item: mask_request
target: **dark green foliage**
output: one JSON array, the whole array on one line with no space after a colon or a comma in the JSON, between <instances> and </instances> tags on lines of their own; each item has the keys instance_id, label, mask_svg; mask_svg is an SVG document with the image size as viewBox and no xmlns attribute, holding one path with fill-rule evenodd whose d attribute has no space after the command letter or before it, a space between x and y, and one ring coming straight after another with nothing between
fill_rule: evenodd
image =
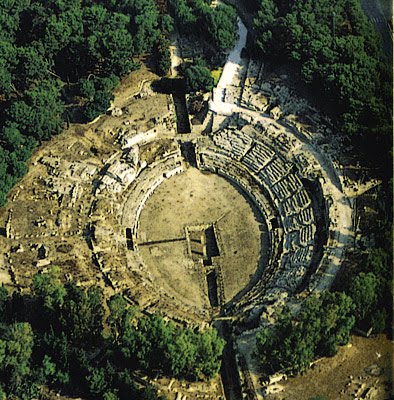
<instances>
[{"instance_id":1,"label":"dark green foliage","mask_svg":"<svg viewBox=\"0 0 394 400\"><path fill-rule=\"evenodd\" d=\"M130 22L130 17L122 13L110 12L104 7L100 5L92 5L91 7L87 7L83 9L84 34L88 36L87 45L87 55L92 66L98 63L103 64L106 74L113 73L117 75L122 75L132 69L133 65L131 58L133 51L133 42L132 37L127 28Z\"/></svg>"},{"instance_id":2,"label":"dark green foliage","mask_svg":"<svg viewBox=\"0 0 394 400\"><path fill-rule=\"evenodd\" d=\"M376 309L378 298L377 288L378 284L378 280L374 273L367 273L361 272L354 280L351 285L349 294L352 298L356 306L356 313L355 313L357 320L363 320L367 315L370 316L372 310Z\"/></svg>"},{"instance_id":3,"label":"dark green foliage","mask_svg":"<svg viewBox=\"0 0 394 400\"><path fill-rule=\"evenodd\" d=\"M170 45L169 41L164 38L165 37L160 37L157 44L157 71L159 75L163 76L167 74L168 73L171 66L171 55L169 49L169 45Z\"/></svg>"},{"instance_id":4,"label":"dark green foliage","mask_svg":"<svg viewBox=\"0 0 394 400\"><path fill-rule=\"evenodd\" d=\"M89 392L93 395L95 396L102 395L106 392L107 386L105 370L102 368L90 368L89 374L86 376L86 380Z\"/></svg>"},{"instance_id":5,"label":"dark green foliage","mask_svg":"<svg viewBox=\"0 0 394 400\"><path fill-rule=\"evenodd\" d=\"M230 49L234 44L236 37L236 12L234 8L225 4L221 4L215 8L210 7L209 2L202 0L194 0L190 1L182 0L169 0L170 9L179 30L184 33L194 33L204 38L208 43L219 51Z\"/></svg>"},{"instance_id":6,"label":"dark green foliage","mask_svg":"<svg viewBox=\"0 0 394 400\"><path fill-rule=\"evenodd\" d=\"M364 150L375 152L384 149L382 145L388 141L391 136L390 128L392 95L390 90L392 79L381 49L381 41L361 9L359 0L342 0L334 3L328 0L294 0L287 2L276 0L262 0L260 9L255 20L255 27L257 31L257 43L264 56L290 60L298 66L304 81L322 94L338 116L343 132L352 136L356 144L367 146Z\"/></svg>"},{"instance_id":7,"label":"dark green foliage","mask_svg":"<svg viewBox=\"0 0 394 400\"><path fill-rule=\"evenodd\" d=\"M128 306L128 304L122 295L115 295L107 302L110 314L107 319L107 324L110 329L110 335L111 339L114 344L119 344L119 338L123 337L124 333L125 325L129 324L133 320L135 313L134 309Z\"/></svg>"},{"instance_id":8,"label":"dark green foliage","mask_svg":"<svg viewBox=\"0 0 394 400\"><path fill-rule=\"evenodd\" d=\"M72 282L64 286L59 279L60 271L58 268L52 268L47 274L38 274L34 276L32 286L33 293L37 301L37 317L34 322L38 329L50 329L56 333L67 336L68 341L74 343L85 343L88 345L93 345L100 339L103 326L103 319L104 311L102 303L102 290L96 287L89 288L86 292Z\"/></svg>"},{"instance_id":9,"label":"dark green foliage","mask_svg":"<svg viewBox=\"0 0 394 400\"><path fill-rule=\"evenodd\" d=\"M21 385L30 372L30 360L32 352L34 339L32 330L30 324L26 323L18 322L17 323L7 324L0 324L0 376L2 376L1 382L6 389L10 387L17 388Z\"/></svg>"},{"instance_id":10,"label":"dark green foliage","mask_svg":"<svg viewBox=\"0 0 394 400\"><path fill-rule=\"evenodd\" d=\"M1 287L0 285L0 323L5 322L8 316L9 308L10 304L10 300L7 289L2 285Z\"/></svg>"},{"instance_id":11,"label":"dark green foliage","mask_svg":"<svg viewBox=\"0 0 394 400\"><path fill-rule=\"evenodd\" d=\"M210 36L209 41L219 48L219 50L225 50L229 49L234 45L236 38L236 33L237 31L235 27L236 16L236 12L234 8L225 4L221 4L213 10L213 11L209 12L206 17L207 30Z\"/></svg>"},{"instance_id":12,"label":"dark green foliage","mask_svg":"<svg viewBox=\"0 0 394 400\"><path fill-rule=\"evenodd\" d=\"M295 374L300 373L307 369L313 359L319 356L331 356L335 354L338 346L346 344L349 340L351 330L354 324L354 318L353 313L354 307L350 298L342 293L333 293L325 292L319 297L315 295L309 297L303 304L300 312L295 321L288 310L284 310L274 327L265 327L257 334L257 347L256 356L266 373L270 374L279 371Z\"/></svg>"},{"instance_id":13,"label":"dark green foliage","mask_svg":"<svg viewBox=\"0 0 394 400\"><path fill-rule=\"evenodd\" d=\"M173 15L176 22L178 26L182 31L191 30L193 25L197 22L197 17L194 15L192 7L187 4L189 3L185 0L169 0L169 4L172 10Z\"/></svg>"},{"instance_id":14,"label":"dark green foliage","mask_svg":"<svg viewBox=\"0 0 394 400\"><path fill-rule=\"evenodd\" d=\"M179 328L157 316L143 316L137 309L130 307L122 295L115 295L108 302L109 314L107 320L109 334L103 334L103 323L104 309L101 289L95 286L85 290L71 282L64 284L60 281L60 269L52 268L49 272L36 274L33 278L32 293L27 302L22 295L13 295L11 299L4 287L0 288L0 397L24 399L42 398L40 393L44 386L67 393L78 391L84 398L110 400L137 399L164 400L152 386L139 384L134 371L142 368L149 374L154 370L166 374L183 377L202 378L211 377L218 373L224 341L218 337L216 331L195 332L185 328Z\"/></svg>"},{"instance_id":15,"label":"dark green foliage","mask_svg":"<svg viewBox=\"0 0 394 400\"><path fill-rule=\"evenodd\" d=\"M105 113L110 106L110 104L113 99L113 90L119 82L119 80L116 75L112 74L108 77L103 78L97 77L91 77L88 79L83 79L79 81L80 94L88 100L84 107L84 114L87 120L91 121L99 115Z\"/></svg>"},{"instance_id":16,"label":"dark green foliage","mask_svg":"<svg viewBox=\"0 0 394 400\"><path fill-rule=\"evenodd\" d=\"M51 134L60 132L63 126L63 120L62 116L63 110L63 105L60 99L60 87L59 82L48 80L43 80L36 86L31 89L27 90L21 100L18 100L13 103L8 111L8 117L18 128L22 132L26 135L34 138L40 141L50 138Z\"/></svg>"},{"instance_id":17,"label":"dark green foliage","mask_svg":"<svg viewBox=\"0 0 394 400\"><path fill-rule=\"evenodd\" d=\"M190 64L185 66L184 71L184 76L186 80L186 84L188 92L198 92L200 91L207 92L212 90L214 86L214 80L209 70L205 65L202 59L196 59L194 64Z\"/></svg>"},{"instance_id":18,"label":"dark green foliage","mask_svg":"<svg viewBox=\"0 0 394 400\"><path fill-rule=\"evenodd\" d=\"M160 16L155 0L126 0L127 9L123 10L132 16L132 23L130 26L133 37L133 43L136 54L140 54L151 50L156 42L160 34L159 25L160 23L159 18Z\"/></svg>"},{"instance_id":19,"label":"dark green foliage","mask_svg":"<svg viewBox=\"0 0 394 400\"><path fill-rule=\"evenodd\" d=\"M218 337L216 329L196 333L191 330L178 328L173 323L164 321L161 317L153 315L144 317L139 315L134 308L128 308L121 296L115 296L109 301L110 315L107 321L111 329L111 339L112 343L118 343L122 354L130 365L137 365L146 370L158 369L168 374L189 379L210 378L218 373L220 366L221 356L224 346L224 341Z\"/></svg>"},{"instance_id":20,"label":"dark green foliage","mask_svg":"<svg viewBox=\"0 0 394 400\"><path fill-rule=\"evenodd\" d=\"M26 9L30 2L29 0L22 0L18 1L5 1L1 2L0 11L0 40L15 40L15 35L18 29L20 21L20 16L22 12Z\"/></svg>"},{"instance_id":21,"label":"dark green foliage","mask_svg":"<svg viewBox=\"0 0 394 400\"><path fill-rule=\"evenodd\" d=\"M81 343L85 343L90 346L99 340L103 327L103 321L104 311L102 303L102 290L97 287L92 287L85 291L78 287L74 283L70 283L65 286L67 293L60 311L60 320L63 332L65 332L72 342Z\"/></svg>"},{"instance_id":22,"label":"dark green foliage","mask_svg":"<svg viewBox=\"0 0 394 400\"><path fill-rule=\"evenodd\" d=\"M388 254L383 248L372 248L369 252L364 268L355 276L354 276L349 284L348 292L354 303L356 308L355 313L357 327L366 331L372 328L372 332L377 333L390 329L391 323L390 317L392 314L392 263Z\"/></svg>"},{"instance_id":23,"label":"dark green foliage","mask_svg":"<svg viewBox=\"0 0 394 400\"><path fill-rule=\"evenodd\" d=\"M25 47L21 47L17 49L17 63L14 70L14 81L16 87L23 90L28 85L35 82L49 79L49 73L51 65L45 57L45 55L36 48L32 46L27 46Z\"/></svg>"},{"instance_id":24,"label":"dark green foliage","mask_svg":"<svg viewBox=\"0 0 394 400\"><path fill-rule=\"evenodd\" d=\"M88 121L94 120L98 116L103 113L109 108L111 100L113 100L113 96L110 92L96 91L92 101L87 103L84 108L84 115Z\"/></svg>"},{"instance_id":25,"label":"dark green foliage","mask_svg":"<svg viewBox=\"0 0 394 400\"><path fill-rule=\"evenodd\" d=\"M172 17L168 14L164 14L161 19L161 31L165 34L167 35L172 33L174 30L174 21Z\"/></svg>"},{"instance_id":26,"label":"dark green foliage","mask_svg":"<svg viewBox=\"0 0 394 400\"><path fill-rule=\"evenodd\" d=\"M62 307L67 293L66 289L59 279L60 273L60 269L57 267L52 267L48 273L42 274L37 274L33 277L32 286L32 291L39 303L40 310L44 310L46 313L50 313L54 312Z\"/></svg>"}]
</instances>

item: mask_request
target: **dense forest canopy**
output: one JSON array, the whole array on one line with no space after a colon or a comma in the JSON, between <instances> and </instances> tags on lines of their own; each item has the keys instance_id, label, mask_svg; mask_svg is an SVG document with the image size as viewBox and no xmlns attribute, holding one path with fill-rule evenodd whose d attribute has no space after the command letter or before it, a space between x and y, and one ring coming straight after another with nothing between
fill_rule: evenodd
<instances>
[{"instance_id":1,"label":"dense forest canopy","mask_svg":"<svg viewBox=\"0 0 394 400\"><path fill-rule=\"evenodd\" d=\"M59 280L60 270L53 267L49 272L35 275L32 284L32 295L23 297L16 293L10 297L4 287L0 287L0 399L13 398L29 400L40 397L44 386L70 394L76 393L90 399L114 400L119 399L158 399L155 390L137 383L137 370L150 374L152 370L172 376L194 380L214 377L219 371L224 343L215 330L206 330L202 332L180 327L155 315L143 315L138 309L131 307L121 295L110 297L105 308L102 290L96 286L85 290L71 282L64 284Z\"/></svg>"},{"instance_id":2,"label":"dense forest canopy","mask_svg":"<svg viewBox=\"0 0 394 400\"><path fill-rule=\"evenodd\" d=\"M181 33L192 33L204 37L209 44L212 44L220 50L227 50L234 44L237 32L234 28L234 24L236 17L236 12L234 8L225 4L220 4L215 8L210 7L210 1L198 0L169 0L169 4L170 12L174 15L174 19Z\"/></svg>"},{"instance_id":3,"label":"dense forest canopy","mask_svg":"<svg viewBox=\"0 0 394 400\"><path fill-rule=\"evenodd\" d=\"M388 162L387 149L391 140L392 123L392 76L388 61L383 54L380 37L363 12L359 0L339 0L334 2L327 0L262 0L255 21L255 28L257 32L257 45L264 57L291 61L297 66L304 81L325 98L326 103L338 114L339 123L344 133L349 135L355 144L361 145L365 151L378 153Z\"/></svg>"}]
</instances>

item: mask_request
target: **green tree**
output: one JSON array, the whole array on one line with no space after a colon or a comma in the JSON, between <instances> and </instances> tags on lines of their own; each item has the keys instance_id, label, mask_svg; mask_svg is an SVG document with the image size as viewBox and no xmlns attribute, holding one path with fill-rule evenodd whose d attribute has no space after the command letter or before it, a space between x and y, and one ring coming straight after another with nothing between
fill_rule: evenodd
<instances>
[{"instance_id":1,"label":"green tree","mask_svg":"<svg viewBox=\"0 0 394 400\"><path fill-rule=\"evenodd\" d=\"M330 356L336 353L338 346L346 344L350 338L350 332L354 324L354 306L350 298L342 293L323 292L320 296L312 295L302 304L301 310L295 320L287 309L280 314L276 323L273 327L264 327L256 336L256 356L264 370L268 373L272 373L282 370L294 374L301 373L307 369L314 358L318 356Z\"/></svg>"},{"instance_id":2,"label":"green tree","mask_svg":"<svg viewBox=\"0 0 394 400\"><path fill-rule=\"evenodd\" d=\"M16 124L12 124L4 127L1 133L1 143L5 148L11 152L14 152L21 148L24 144L26 140L26 139L21 133L18 128Z\"/></svg>"},{"instance_id":3,"label":"green tree","mask_svg":"<svg viewBox=\"0 0 394 400\"><path fill-rule=\"evenodd\" d=\"M63 121L62 114L64 109L63 104L60 98L60 86L57 82L45 80L40 81L38 85L26 91L22 100L18 100L13 103L8 111L7 115L10 120L15 123L19 130L26 135L31 136L39 141L49 139L52 135L60 132L63 126Z\"/></svg>"},{"instance_id":4,"label":"green tree","mask_svg":"<svg viewBox=\"0 0 394 400\"><path fill-rule=\"evenodd\" d=\"M46 57L36 48L32 46L27 46L18 48L17 55L18 62L15 68L15 77L17 87L22 90L28 89L32 83L49 79L49 72L52 66Z\"/></svg>"},{"instance_id":5,"label":"green tree","mask_svg":"<svg viewBox=\"0 0 394 400\"><path fill-rule=\"evenodd\" d=\"M103 395L103 400L118 400L119 398L117 394L115 392L111 391L106 391Z\"/></svg>"},{"instance_id":6,"label":"green tree","mask_svg":"<svg viewBox=\"0 0 394 400\"><path fill-rule=\"evenodd\" d=\"M12 91L13 84L12 83L13 75L9 67L3 59L0 59L0 96L2 96L6 99L8 99Z\"/></svg>"},{"instance_id":7,"label":"green tree","mask_svg":"<svg viewBox=\"0 0 394 400\"><path fill-rule=\"evenodd\" d=\"M236 38L236 31L237 33L236 22L237 15L234 8L225 4L221 4L214 9L210 9L209 13L205 14L206 23L209 36L209 41L214 43L217 48L222 51L230 49L234 45Z\"/></svg>"},{"instance_id":8,"label":"green tree","mask_svg":"<svg viewBox=\"0 0 394 400\"><path fill-rule=\"evenodd\" d=\"M189 6L186 0L169 0L169 5L171 10L174 15L175 21L178 27L182 32L191 31L194 25L197 21L197 17L194 15L192 7Z\"/></svg>"},{"instance_id":9,"label":"green tree","mask_svg":"<svg viewBox=\"0 0 394 400\"><path fill-rule=\"evenodd\" d=\"M212 77L208 68L204 64L201 60L197 60L194 65L187 65L184 69L184 76L186 80L186 84L188 92L197 92L202 91L207 92L212 90L214 85L214 81Z\"/></svg>"},{"instance_id":10,"label":"green tree","mask_svg":"<svg viewBox=\"0 0 394 400\"><path fill-rule=\"evenodd\" d=\"M42 362L41 372L43 376L42 383L49 384L56 384L65 385L70 383L70 377L68 373L61 370L58 366L59 365L46 354Z\"/></svg>"},{"instance_id":11,"label":"green tree","mask_svg":"<svg viewBox=\"0 0 394 400\"><path fill-rule=\"evenodd\" d=\"M14 385L22 382L23 378L30 373L30 362L34 340L32 328L29 323L15 323L8 325L0 324L0 362L0 370L7 381L10 382Z\"/></svg>"},{"instance_id":12,"label":"green tree","mask_svg":"<svg viewBox=\"0 0 394 400\"><path fill-rule=\"evenodd\" d=\"M194 333L188 330L183 330L169 343L168 350L168 356L171 361L171 371L175 376L190 377L195 376L194 371L196 367L196 354L197 350L196 343L196 339Z\"/></svg>"},{"instance_id":13,"label":"green tree","mask_svg":"<svg viewBox=\"0 0 394 400\"><path fill-rule=\"evenodd\" d=\"M329 356L333 356L337 351L338 346L347 344L350 339L350 333L355 323L354 312L354 305L350 297L343 293L335 292L334 293L326 292L320 296L321 303L318 305L319 309L316 313L316 319L320 318L320 339L317 343L317 351L319 355ZM308 312L303 319L307 322L309 318L314 319L313 313L308 315ZM308 303L306 310L310 308Z\"/></svg>"},{"instance_id":14,"label":"green tree","mask_svg":"<svg viewBox=\"0 0 394 400\"><path fill-rule=\"evenodd\" d=\"M47 312L54 312L59 309L63 306L66 294L66 290L60 279L60 267L51 267L47 273L38 273L34 275L32 282L32 291L34 295L39 302L41 307Z\"/></svg>"},{"instance_id":15,"label":"green tree","mask_svg":"<svg viewBox=\"0 0 394 400\"><path fill-rule=\"evenodd\" d=\"M86 59L89 63L91 68L99 62L106 72L121 75L131 70L135 66L132 61L133 49L133 39L128 29L130 17L124 14L115 12L111 12L98 3L83 9L84 33L87 37L86 41L88 58Z\"/></svg>"},{"instance_id":16,"label":"green tree","mask_svg":"<svg viewBox=\"0 0 394 400\"><path fill-rule=\"evenodd\" d=\"M29 0L22 0L18 1L2 1L0 4L0 40L6 39L14 41L20 22L20 17L22 12L26 10L30 2Z\"/></svg>"},{"instance_id":17,"label":"green tree","mask_svg":"<svg viewBox=\"0 0 394 400\"><path fill-rule=\"evenodd\" d=\"M354 302L356 306L356 316L358 320L362 320L371 315L371 312L376 308L378 300L378 295L377 290L378 284L378 280L374 273L367 273L361 272L354 280L350 288L350 292L349 293Z\"/></svg>"},{"instance_id":18,"label":"green tree","mask_svg":"<svg viewBox=\"0 0 394 400\"><path fill-rule=\"evenodd\" d=\"M337 115L343 133L351 135L358 147L364 146L367 152L380 146L381 152L384 139L388 136L387 121L391 121L391 112L384 106L392 103L392 93L383 88L383 82L392 82L392 74L387 74L380 41L362 10L359 2L354 1L333 3L327 0L295 0L291 2L262 0L260 9L254 21L257 45L265 57L291 60L301 73L304 81L323 94Z\"/></svg>"},{"instance_id":19,"label":"green tree","mask_svg":"<svg viewBox=\"0 0 394 400\"><path fill-rule=\"evenodd\" d=\"M257 44L262 52L268 55L274 46L272 44L274 23L275 23L278 10L273 0L261 0L261 4L260 9L257 14L254 20L254 26L256 30L257 34Z\"/></svg>"},{"instance_id":20,"label":"green tree","mask_svg":"<svg viewBox=\"0 0 394 400\"><path fill-rule=\"evenodd\" d=\"M90 368L89 374L86 376L87 386L88 384L88 389L91 395L97 396L99 395L103 395L107 388L106 376L105 371L103 368Z\"/></svg>"},{"instance_id":21,"label":"green tree","mask_svg":"<svg viewBox=\"0 0 394 400\"><path fill-rule=\"evenodd\" d=\"M48 357L56 363L58 369L57 370L56 380L60 383L66 383L69 379L68 372L69 372L72 353L73 348L67 336L63 331L59 332L56 332L52 329L50 329L44 333L41 339L40 345L42 346L42 353L46 356Z\"/></svg>"},{"instance_id":22,"label":"green tree","mask_svg":"<svg viewBox=\"0 0 394 400\"><path fill-rule=\"evenodd\" d=\"M194 375L198 377L202 377L204 376L210 378L214 377L219 371L221 364L221 356L223 352L225 341L218 336L217 330L211 329L201 333L197 336L196 351L196 363Z\"/></svg>"},{"instance_id":23,"label":"green tree","mask_svg":"<svg viewBox=\"0 0 394 400\"><path fill-rule=\"evenodd\" d=\"M151 50L158 39L160 34L159 25L160 27L160 14L156 2L153 0L128 0L128 5L127 12L131 14L132 18L130 26L130 29L133 36L133 41L134 51L138 54Z\"/></svg>"},{"instance_id":24,"label":"green tree","mask_svg":"<svg viewBox=\"0 0 394 400\"><path fill-rule=\"evenodd\" d=\"M110 336L112 343L118 343L118 338L124 334L124 328L125 324L130 322L130 315L128 310L130 310L127 302L122 295L118 294L111 297L107 302L108 307L110 313L106 321L106 322L110 329L111 334Z\"/></svg>"},{"instance_id":25,"label":"green tree","mask_svg":"<svg viewBox=\"0 0 394 400\"><path fill-rule=\"evenodd\" d=\"M67 46L73 46L80 43L82 41L83 29L82 11L79 3L74 2L73 7L67 10L62 10L62 12L50 15L46 22L45 33L43 43L46 53L52 57L56 55Z\"/></svg>"},{"instance_id":26,"label":"green tree","mask_svg":"<svg viewBox=\"0 0 394 400\"><path fill-rule=\"evenodd\" d=\"M161 19L161 31L166 35L167 35L171 34L174 30L174 21L170 14L164 14Z\"/></svg>"},{"instance_id":27,"label":"green tree","mask_svg":"<svg viewBox=\"0 0 394 400\"><path fill-rule=\"evenodd\" d=\"M88 120L92 120L101 114L105 113L110 106L111 102L114 98L112 92L119 82L119 80L116 75L111 74L109 77L94 77L91 79L83 79L79 81L81 95L87 98L88 100L84 107L84 113L87 119Z\"/></svg>"},{"instance_id":28,"label":"green tree","mask_svg":"<svg viewBox=\"0 0 394 400\"><path fill-rule=\"evenodd\" d=\"M374 273L377 277L381 277L384 280L390 280L392 277L392 272L391 263L389 258L389 254L382 248L373 248L369 250L367 261L367 271Z\"/></svg>"},{"instance_id":29,"label":"green tree","mask_svg":"<svg viewBox=\"0 0 394 400\"><path fill-rule=\"evenodd\" d=\"M94 345L101 336L103 325L103 321L104 311L102 301L102 290L98 287L90 287L86 292L75 284L73 281L65 285L67 293L64 299L63 305L61 309L60 320L63 330L73 343L84 343L88 345Z\"/></svg>"},{"instance_id":30,"label":"green tree","mask_svg":"<svg viewBox=\"0 0 394 400\"><path fill-rule=\"evenodd\" d=\"M10 306L10 300L8 292L4 286L3 283L0 287L0 322L5 322L7 319Z\"/></svg>"},{"instance_id":31,"label":"green tree","mask_svg":"<svg viewBox=\"0 0 394 400\"><path fill-rule=\"evenodd\" d=\"M14 84L15 74L15 68L17 64L17 47L9 40L2 40L0 34L0 96L4 97L5 100L9 99L11 94L16 91Z\"/></svg>"},{"instance_id":32,"label":"green tree","mask_svg":"<svg viewBox=\"0 0 394 400\"><path fill-rule=\"evenodd\" d=\"M0 400L7 400L7 395L3 388L1 384L0 385Z\"/></svg>"},{"instance_id":33,"label":"green tree","mask_svg":"<svg viewBox=\"0 0 394 400\"><path fill-rule=\"evenodd\" d=\"M157 46L157 70L159 75L163 76L167 74L168 73L171 66L171 57L169 49L170 42L161 36L158 41Z\"/></svg>"}]
</instances>

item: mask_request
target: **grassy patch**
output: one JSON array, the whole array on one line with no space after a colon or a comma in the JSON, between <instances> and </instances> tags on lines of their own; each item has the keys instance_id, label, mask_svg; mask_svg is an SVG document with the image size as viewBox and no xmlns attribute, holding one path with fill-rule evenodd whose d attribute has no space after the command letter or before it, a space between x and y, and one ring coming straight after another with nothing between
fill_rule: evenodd
<instances>
[{"instance_id":1,"label":"grassy patch","mask_svg":"<svg viewBox=\"0 0 394 400\"><path fill-rule=\"evenodd\" d=\"M214 81L214 85L215 87L218 83L222 73L223 69L222 67L218 67L220 68L211 71L211 76L213 77Z\"/></svg>"}]
</instances>

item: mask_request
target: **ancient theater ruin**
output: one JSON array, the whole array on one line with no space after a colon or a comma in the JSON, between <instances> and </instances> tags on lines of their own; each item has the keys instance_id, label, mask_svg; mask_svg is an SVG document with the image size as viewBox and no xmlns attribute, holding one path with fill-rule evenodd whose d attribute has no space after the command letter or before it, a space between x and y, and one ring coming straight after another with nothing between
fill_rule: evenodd
<instances>
[{"instance_id":1,"label":"ancient theater ruin","mask_svg":"<svg viewBox=\"0 0 394 400\"><path fill-rule=\"evenodd\" d=\"M308 294L330 288L347 250L353 240L352 209L344 176L329 144L321 144L324 134L330 129L306 101L297 97L286 85L286 77L266 78L263 63L239 57L246 35L240 22L240 35L235 51L229 58L229 73L214 92L210 110L201 125L192 126L190 134L177 133L176 114L172 95L155 93L149 85L156 77L145 69L142 84L135 84L133 95L115 101L112 115L104 116L86 127L75 126L45 145L33 157L29 174L13 189L8 205L0 211L4 234L0 238L3 253L0 259L0 272L5 282L17 287L21 292L27 291L33 275L53 265L60 266L66 280L74 280L83 286L100 285L108 294L123 293L129 301L147 312L158 312L175 321L193 326L201 326L223 319L234 324L238 336L272 320L285 303L295 310ZM214 399L220 391L219 387L206 389ZM309 116L308 123L300 122L305 115Z\"/></svg>"}]
</instances>

